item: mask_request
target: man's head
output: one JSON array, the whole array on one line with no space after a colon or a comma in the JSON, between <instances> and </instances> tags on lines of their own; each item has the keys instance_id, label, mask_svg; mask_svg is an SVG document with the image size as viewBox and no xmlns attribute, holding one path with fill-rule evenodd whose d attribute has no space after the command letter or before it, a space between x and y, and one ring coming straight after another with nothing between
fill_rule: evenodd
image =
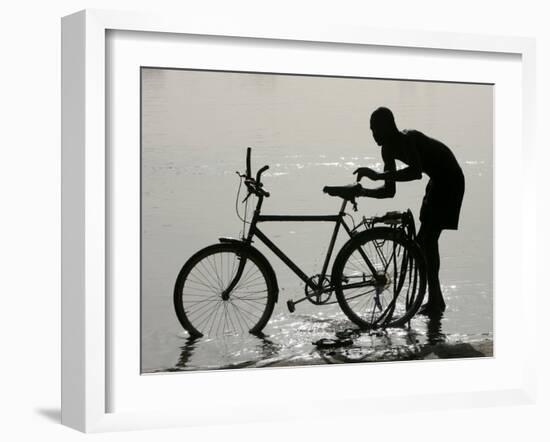
<instances>
[{"instance_id":1,"label":"man's head","mask_svg":"<svg viewBox=\"0 0 550 442\"><path fill-rule=\"evenodd\" d=\"M370 120L370 127L376 143L381 146L392 140L398 132L395 122L393 114L390 109L384 107L380 107L372 113Z\"/></svg>"}]
</instances>

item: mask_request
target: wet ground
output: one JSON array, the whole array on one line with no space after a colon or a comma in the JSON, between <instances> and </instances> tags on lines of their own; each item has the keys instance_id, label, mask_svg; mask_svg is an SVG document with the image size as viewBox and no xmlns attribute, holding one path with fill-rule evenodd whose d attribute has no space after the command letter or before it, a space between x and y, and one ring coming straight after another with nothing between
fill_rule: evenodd
<instances>
[{"instance_id":1,"label":"wet ground","mask_svg":"<svg viewBox=\"0 0 550 442\"><path fill-rule=\"evenodd\" d=\"M489 357L493 355L493 341L491 332L476 335L455 333L451 334L443 333L442 326L446 321L445 317L428 319L420 316L413 319L409 327L367 331L360 331L345 319L327 318L305 315L293 314L291 322L286 314L272 320L267 329L271 334L192 339L183 331L175 338L179 343L179 353L173 363L165 367L153 369L143 369L144 373L262 367L275 367L351 363L382 362L427 359L466 358Z\"/></svg>"}]
</instances>

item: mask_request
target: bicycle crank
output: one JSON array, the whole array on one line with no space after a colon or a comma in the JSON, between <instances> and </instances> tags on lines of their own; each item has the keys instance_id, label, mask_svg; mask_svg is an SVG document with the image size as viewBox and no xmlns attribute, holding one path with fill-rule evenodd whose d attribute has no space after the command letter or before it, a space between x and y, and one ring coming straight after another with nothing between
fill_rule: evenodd
<instances>
[{"instance_id":1,"label":"bicycle crank","mask_svg":"<svg viewBox=\"0 0 550 442\"><path fill-rule=\"evenodd\" d=\"M290 313L294 313L296 304L297 304L306 300L310 301L313 305L322 305L328 303L332 295L332 288L330 280L327 276L323 277L320 275L314 275L306 282L305 289L305 296L295 301L291 300L287 300L287 307Z\"/></svg>"},{"instance_id":2,"label":"bicycle crank","mask_svg":"<svg viewBox=\"0 0 550 442\"><path fill-rule=\"evenodd\" d=\"M333 289L330 280L327 276L317 275L313 275L307 282L305 286L305 296L312 304L317 305L322 305L328 303L332 295L332 291Z\"/></svg>"}]
</instances>

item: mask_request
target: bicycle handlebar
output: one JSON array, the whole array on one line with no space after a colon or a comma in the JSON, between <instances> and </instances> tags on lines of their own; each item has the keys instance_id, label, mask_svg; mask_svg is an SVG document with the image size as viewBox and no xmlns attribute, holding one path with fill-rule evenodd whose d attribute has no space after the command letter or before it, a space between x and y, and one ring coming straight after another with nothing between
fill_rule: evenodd
<instances>
[{"instance_id":1,"label":"bicycle handlebar","mask_svg":"<svg viewBox=\"0 0 550 442\"><path fill-rule=\"evenodd\" d=\"M251 147L247 147L246 164L246 169L245 184L249 192L262 197L268 197L270 196L269 192L265 191L261 182L261 177L262 173L269 169L268 164L259 169L256 175L256 179L252 178L251 165Z\"/></svg>"},{"instance_id":2,"label":"bicycle handlebar","mask_svg":"<svg viewBox=\"0 0 550 442\"><path fill-rule=\"evenodd\" d=\"M246 178L250 179L251 177L252 179L251 172L251 147L248 147L247 149L246 164Z\"/></svg>"},{"instance_id":3,"label":"bicycle handlebar","mask_svg":"<svg viewBox=\"0 0 550 442\"><path fill-rule=\"evenodd\" d=\"M261 174L265 171L269 169L269 167L268 165L264 165L257 173L256 178L256 182L259 183L261 182Z\"/></svg>"}]
</instances>

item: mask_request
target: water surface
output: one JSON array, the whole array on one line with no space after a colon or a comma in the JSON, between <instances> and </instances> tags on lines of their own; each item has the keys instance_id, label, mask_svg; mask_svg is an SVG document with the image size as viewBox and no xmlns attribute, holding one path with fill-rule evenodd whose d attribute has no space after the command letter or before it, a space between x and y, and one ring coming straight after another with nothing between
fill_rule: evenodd
<instances>
[{"instance_id":1,"label":"water surface","mask_svg":"<svg viewBox=\"0 0 550 442\"><path fill-rule=\"evenodd\" d=\"M142 76L142 372L341 362L404 359L413 357L426 342L491 342L493 330L493 235L492 86L401 81L307 77L144 69ZM234 211L238 179L234 171L244 171L246 145L253 147L253 169L269 164L264 181L272 196L264 202L264 214L329 214L338 212L339 201L322 193L322 186L347 184L353 181L352 171L363 165L381 169L380 150L371 137L368 122L371 111L382 105L392 108L399 128L415 128L448 144L458 157L467 181L459 231L444 231L440 241L442 285L448 308L440 323L431 323L416 317L408 329L394 329L379 333L364 333L354 337L354 346L338 352L319 351L312 342L353 326L336 305L318 306L303 302L292 315L286 310L286 300L303 296L303 283L261 244L254 244L268 257L277 274L280 290L279 301L262 338L252 336L190 340L175 316L172 303L173 284L182 265L195 251L217 241L220 236L240 237L242 226ZM320 273L333 225L326 223L280 223L265 226L261 229L308 274ZM427 179L398 185L396 198L386 200L361 199L358 213L349 212L356 218L410 208L417 218ZM344 243L345 234L337 241L336 250Z\"/></svg>"}]
</instances>

